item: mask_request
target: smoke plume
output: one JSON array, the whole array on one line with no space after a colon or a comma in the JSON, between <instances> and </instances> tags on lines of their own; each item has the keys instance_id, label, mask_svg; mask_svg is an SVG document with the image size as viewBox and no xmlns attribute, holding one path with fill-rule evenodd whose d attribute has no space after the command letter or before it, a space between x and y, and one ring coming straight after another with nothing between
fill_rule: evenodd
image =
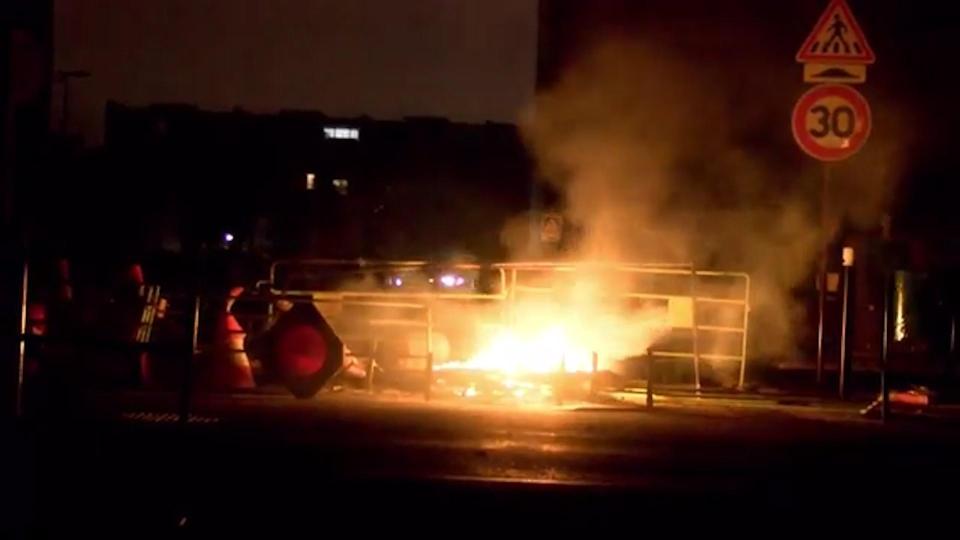
<instances>
[{"instance_id":1,"label":"smoke plume","mask_svg":"<svg viewBox=\"0 0 960 540\"><path fill-rule=\"evenodd\" d=\"M821 169L791 145L788 112L802 89L799 85L772 90L777 85L744 83L704 65L673 56L661 49L633 41L614 40L604 43L575 63L555 86L539 94L522 127L543 178L563 193L562 212L581 232L575 245L568 241L563 255L586 260L653 262L692 262L699 268L749 272L753 278L751 332L750 357L785 356L795 352L803 311L794 291L812 276L822 245L819 210ZM859 155L856 175L846 168L831 188L831 204L827 235L833 236L844 221L866 229L879 223L898 169L898 146L879 137L875 129L871 152ZM508 229L504 238L517 238Z\"/></svg>"}]
</instances>

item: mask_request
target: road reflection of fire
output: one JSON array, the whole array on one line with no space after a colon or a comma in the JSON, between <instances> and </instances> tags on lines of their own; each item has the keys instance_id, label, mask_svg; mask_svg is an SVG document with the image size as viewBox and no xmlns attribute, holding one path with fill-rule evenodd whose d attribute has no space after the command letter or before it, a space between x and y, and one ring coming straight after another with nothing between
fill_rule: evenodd
<instances>
[{"instance_id":1,"label":"road reflection of fire","mask_svg":"<svg viewBox=\"0 0 960 540\"><path fill-rule=\"evenodd\" d=\"M449 395L476 401L505 403L541 403L552 402L555 398L556 375L537 375L511 376L495 371L480 371L447 368L437 375L436 385Z\"/></svg>"}]
</instances>

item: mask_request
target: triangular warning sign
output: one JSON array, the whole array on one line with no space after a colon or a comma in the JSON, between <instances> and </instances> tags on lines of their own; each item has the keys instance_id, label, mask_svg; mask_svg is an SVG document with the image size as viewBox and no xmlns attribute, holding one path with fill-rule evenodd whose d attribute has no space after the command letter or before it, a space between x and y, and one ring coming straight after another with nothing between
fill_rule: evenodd
<instances>
[{"instance_id":1,"label":"triangular warning sign","mask_svg":"<svg viewBox=\"0 0 960 540\"><path fill-rule=\"evenodd\" d=\"M809 62L844 64L872 64L875 60L875 56L845 0L832 0L797 54L796 60L804 64Z\"/></svg>"}]
</instances>

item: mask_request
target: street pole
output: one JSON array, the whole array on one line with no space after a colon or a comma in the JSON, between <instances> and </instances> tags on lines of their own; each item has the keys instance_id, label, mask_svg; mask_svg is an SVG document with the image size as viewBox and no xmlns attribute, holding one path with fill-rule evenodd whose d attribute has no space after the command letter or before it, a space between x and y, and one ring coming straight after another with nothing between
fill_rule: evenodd
<instances>
[{"instance_id":1,"label":"street pole","mask_svg":"<svg viewBox=\"0 0 960 540\"><path fill-rule=\"evenodd\" d=\"M816 369L816 382L818 386L822 385L824 360L823 355L825 323L825 309L827 282L827 265L829 254L829 228L827 215L828 189L830 178L830 165L824 162L822 179L820 208L821 220L821 234L822 250L820 260L818 280L819 284L818 291L818 327Z\"/></svg>"},{"instance_id":2,"label":"street pole","mask_svg":"<svg viewBox=\"0 0 960 540\"><path fill-rule=\"evenodd\" d=\"M850 285L850 270L853 265L854 259L854 253L853 248L847 247L843 247L843 289L841 335L839 365L839 395L840 399L846 399L847 395L847 386L849 374L849 367L850 355L848 350L849 332L849 307Z\"/></svg>"},{"instance_id":3,"label":"street pole","mask_svg":"<svg viewBox=\"0 0 960 540\"><path fill-rule=\"evenodd\" d=\"M889 387L888 374L889 336L889 321L890 299L892 291L891 282L891 274L889 270L884 268L883 287L884 302L883 307L883 320L880 375L881 397L881 420L886 421L889 416Z\"/></svg>"},{"instance_id":4,"label":"street pole","mask_svg":"<svg viewBox=\"0 0 960 540\"><path fill-rule=\"evenodd\" d=\"M15 417L20 418L23 414L25 362L26 362L26 346L29 276L29 264L25 257L23 264L20 294L20 313L18 343L18 350L15 397Z\"/></svg>"}]
</instances>

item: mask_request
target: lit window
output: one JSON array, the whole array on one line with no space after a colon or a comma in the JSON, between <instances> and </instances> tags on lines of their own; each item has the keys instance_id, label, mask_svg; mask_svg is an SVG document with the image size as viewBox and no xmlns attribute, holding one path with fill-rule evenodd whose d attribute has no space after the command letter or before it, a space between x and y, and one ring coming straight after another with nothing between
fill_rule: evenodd
<instances>
[{"instance_id":1,"label":"lit window","mask_svg":"<svg viewBox=\"0 0 960 540\"><path fill-rule=\"evenodd\" d=\"M347 195L349 183L347 179L338 178L332 180L332 184L335 190L341 195Z\"/></svg>"},{"instance_id":2,"label":"lit window","mask_svg":"<svg viewBox=\"0 0 960 540\"><path fill-rule=\"evenodd\" d=\"M325 139L331 139L359 140L359 128L335 127L329 126L324 128Z\"/></svg>"},{"instance_id":3,"label":"lit window","mask_svg":"<svg viewBox=\"0 0 960 540\"><path fill-rule=\"evenodd\" d=\"M315 187L315 174L313 173L307 173L306 176L306 190L313 190Z\"/></svg>"}]
</instances>

